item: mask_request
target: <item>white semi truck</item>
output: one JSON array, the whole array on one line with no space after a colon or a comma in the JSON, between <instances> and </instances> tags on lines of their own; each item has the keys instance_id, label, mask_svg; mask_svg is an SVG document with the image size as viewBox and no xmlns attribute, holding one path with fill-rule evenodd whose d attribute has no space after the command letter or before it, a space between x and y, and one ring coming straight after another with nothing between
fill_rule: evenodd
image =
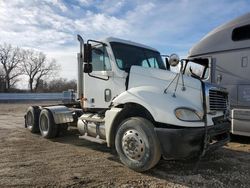
<instances>
[{"instance_id":1,"label":"white semi truck","mask_svg":"<svg viewBox=\"0 0 250 188\"><path fill-rule=\"evenodd\" d=\"M77 37L80 42L80 52L78 56L78 98L74 104L47 106L30 106L25 116L26 127L32 132L40 132L43 138L55 138L60 131L70 126L76 126L81 134L79 138L102 144L115 148L120 158L121 162L130 168L137 171L145 171L155 166L162 156L169 159L180 159L204 155L206 152L222 146L229 141L230 122L228 120L228 94L223 88L203 82L201 79L193 78L169 71L162 59L159 52L153 48L140 44L115 38L108 38L101 41L89 40L85 43L80 35ZM179 60L177 55L173 55L167 60L170 65L177 65Z\"/></svg>"},{"instance_id":2,"label":"white semi truck","mask_svg":"<svg viewBox=\"0 0 250 188\"><path fill-rule=\"evenodd\" d=\"M205 36L196 44L190 49L188 59L187 68L185 68L185 72L189 71L191 66L193 74L199 69L197 76L204 81L219 85L227 89L229 93L229 98L231 110L231 130L232 134L250 136L250 13L248 13L216 28Z\"/></svg>"}]
</instances>

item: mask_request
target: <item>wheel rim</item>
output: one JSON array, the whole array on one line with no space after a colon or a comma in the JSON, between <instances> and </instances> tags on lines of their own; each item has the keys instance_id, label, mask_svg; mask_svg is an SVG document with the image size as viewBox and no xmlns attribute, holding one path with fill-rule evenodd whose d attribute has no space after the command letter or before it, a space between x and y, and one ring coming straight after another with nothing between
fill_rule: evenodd
<instances>
[{"instance_id":1,"label":"wheel rim","mask_svg":"<svg viewBox=\"0 0 250 188\"><path fill-rule=\"evenodd\" d=\"M43 135L46 135L48 132L49 125L48 124L48 118L44 115L43 114L40 118L40 129Z\"/></svg>"},{"instance_id":2,"label":"wheel rim","mask_svg":"<svg viewBox=\"0 0 250 188\"><path fill-rule=\"evenodd\" d=\"M138 161L144 156L145 152L145 144L144 139L143 141L141 134L137 131L132 129L125 132L122 138L122 148L124 153L129 159Z\"/></svg>"},{"instance_id":3,"label":"wheel rim","mask_svg":"<svg viewBox=\"0 0 250 188\"><path fill-rule=\"evenodd\" d=\"M28 112L26 118L27 127L30 129L32 128L33 124L34 121L32 120L34 120L33 117L32 113L30 112Z\"/></svg>"}]
</instances>

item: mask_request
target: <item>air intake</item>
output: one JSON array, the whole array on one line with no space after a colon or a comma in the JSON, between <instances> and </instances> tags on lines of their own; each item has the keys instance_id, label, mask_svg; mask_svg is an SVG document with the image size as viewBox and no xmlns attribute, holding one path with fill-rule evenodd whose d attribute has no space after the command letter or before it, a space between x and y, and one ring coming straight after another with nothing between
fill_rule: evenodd
<instances>
[{"instance_id":1,"label":"air intake","mask_svg":"<svg viewBox=\"0 0 250 188\"><path fill-rule=\"evenodd\" d=\"M210 111L223 111L227 110L227 104L228 98L228 94L225 92L212 89L210 89L209 92L209 103Z\"/></svg>"}]
</instances>

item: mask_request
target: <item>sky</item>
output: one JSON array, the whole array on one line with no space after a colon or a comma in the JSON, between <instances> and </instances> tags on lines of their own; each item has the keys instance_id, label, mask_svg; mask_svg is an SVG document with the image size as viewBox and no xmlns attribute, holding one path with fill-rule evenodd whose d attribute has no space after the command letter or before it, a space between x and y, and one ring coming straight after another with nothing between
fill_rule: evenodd
<instances>
[{"instance_id":1,"label":"sky","mask_svg":"<svg viewBox=\"0 0 250 188\"><path fill-rule=\"evenodd\" d=\"M43 52L47 54L49 58L55 58L57 62L61 67L60 77L71 79L77 79L77 62L76 55L79 49L79 44L76 38L76 34L81 34L84 39L100 39L112 36L145 44L154 47L163 54L167 54L176 53L183 57L187 55L190 48L211 30L220 25L246 13L250 12L250 0L0 0L0 43L8 43L23 48L32 48Z\"/></svg>"}]
</instances>

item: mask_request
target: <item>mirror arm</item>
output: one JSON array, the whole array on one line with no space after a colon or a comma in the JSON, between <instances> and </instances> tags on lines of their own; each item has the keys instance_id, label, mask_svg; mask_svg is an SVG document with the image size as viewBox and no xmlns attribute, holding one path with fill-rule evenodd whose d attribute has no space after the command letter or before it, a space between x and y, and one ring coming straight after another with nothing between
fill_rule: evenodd
<instances>
[{"instance_id":1,"label":"mirror arm","mask_svg":"<svg viewBox=\"0 0 250 188\"><path fill-rule=\"evenodd\" d=\"M182 59L185 60L185 64L183 70L183 75L185 73L189 60L187 59Z\"/></svg>"},{"instance_id":2,"label":"mirror arm","mask_svg":"<svg viewBox=\"0 0 250 188\"><path fill-rule=\"evenodd\" d=\"M88 42L93 42L101 44L104 46L107 46L107 44L100 41L96 41L96 40L89 39L87 42L88 45L90 43Z\"/></svg>"}]
</instances>

